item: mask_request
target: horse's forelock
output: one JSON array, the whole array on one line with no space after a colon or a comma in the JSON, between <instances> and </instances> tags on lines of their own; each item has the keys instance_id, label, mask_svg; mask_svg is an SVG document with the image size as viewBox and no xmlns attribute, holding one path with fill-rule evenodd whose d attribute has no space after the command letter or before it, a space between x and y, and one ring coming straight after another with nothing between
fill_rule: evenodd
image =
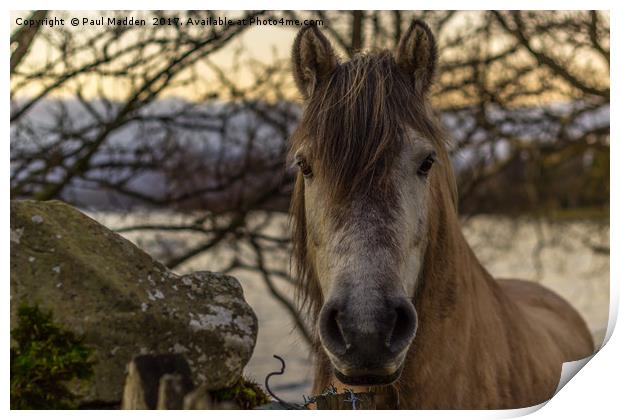
<instances>
[{"instance_id":1,"label":"horse's forelock","mask_svg":"<svg viewBox=\"0 0 620 420\"><path fill-rule=\"evenodd\" d=\"M311 329L314 330L315 322L323 303L323 295L313 267L308 258L307 237L307 232L305 211L304 188L303 177L298 176L296 180L291 202L290 212L292 231L292 264L297 281L296 296L301 308L305 313L308 319Z\"/></svg>"},{"instance_id":2,"label":"horse's forelock","mask_svg":"<svg viewBox=\"0 0 620 420\"><path fill-rule=\"evenodd\" d=\"M389 172L390 165L400 150L409 128L413 128L431 140L442 141L441 131L430 116L424 98L419 98L407 79L399 70L391 54L387 52L373 54L357 55L350 61L338 66L331 76L322 86L318 86L315 94L308 102L299 126L293 135L291 145L293 150L304 149L312 163L315 175L323 177L329 182L333 199L347 199L351 195L372 185L381 185Z\"/></svg>"}]
</instances>

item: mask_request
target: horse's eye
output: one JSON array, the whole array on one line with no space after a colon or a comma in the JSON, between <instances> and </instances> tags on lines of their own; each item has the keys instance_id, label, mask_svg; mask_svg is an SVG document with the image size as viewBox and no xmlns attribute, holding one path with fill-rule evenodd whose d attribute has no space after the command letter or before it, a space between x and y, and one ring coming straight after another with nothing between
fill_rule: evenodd
<instances>
[{"instance_id":1,"label":"horse's eye","mask_svg":"<svg viewBox=\"0 0 620 420\"><path fill-rule=\"evenodd\" d=\"M421 164L417 171L418 175L423 176L427 176L432 167L434 162L435 162L435 157L434 153L428 155Z\"/></svg>"},{"instance_id":2,"label":"horse's eye","mask_svg":"<svg viewBox=\"0 0 620 420\"><path fill-rule=\"evenodd\" d=\"M312 169L305 159L303 158L299 158L296 163L304 177L308 178L312 176Z\"/></svg>"}]
</instances>

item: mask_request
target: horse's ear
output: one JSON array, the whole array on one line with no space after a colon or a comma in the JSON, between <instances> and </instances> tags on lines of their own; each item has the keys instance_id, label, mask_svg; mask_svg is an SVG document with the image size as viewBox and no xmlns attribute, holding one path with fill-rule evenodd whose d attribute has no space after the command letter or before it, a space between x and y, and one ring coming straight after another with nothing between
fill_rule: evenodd
<instances>
[{"instance_id":1,"label":"horse's ear","mask_svg":"<svg viewBox=\"0 0 620 420\"><path fill-rule=\"evenodd\" d=\"M330 74L338 65L338 60L329 41L319 30L316 26L306 26L300 30L293 44L292 56L294 77L298 88L306 100L309 99L312 95L317 85L328 78Z\"/></svg>"},{"instance_id":2,"label":"horse's ear","mask_svg":"<svg viewBox=\"0 0 620 420\"><path fill-rule=\"evenodd\" d=\"M414 20L407 31L402 37L397 48L396 55L396 61L399 66L412 80L415 90L423 95L427 93L433 81L436 70L438 56L436 42L433 33L425 22L418 20Z\"/></svg>"}]
</instances>

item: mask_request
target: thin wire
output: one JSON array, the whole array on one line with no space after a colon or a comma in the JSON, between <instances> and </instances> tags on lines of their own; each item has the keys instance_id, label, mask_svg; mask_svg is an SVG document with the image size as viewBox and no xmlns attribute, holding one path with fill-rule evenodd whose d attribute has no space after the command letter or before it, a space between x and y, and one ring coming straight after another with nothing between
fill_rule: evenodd
<instances>
[{"instance_id":1,"label":"thin wire","mask_svg":"<svg viewBox=\"0 0 620 420\"><path fill-rule=\"evenodd\" d=\"M345 392L349 394L349 399L345 399L344 401L349 402L351 402L352 408L352 410L357 410L357 408L356 404L359 400L355 394L351 389L346 389Z\"/></svg>"},{"instance_id":2,"label":"thin wire","mask_svg":"<svg viewBox=\"0 0 620 420\"><path fill-rule=\"evenodd\" d=\"M284 373L286 366L285 361L281 357L277 355L272 356L281 362L281 368L279 371L275 371L268 374L265 379L265 387L268 393L279 403L283 406L288 409L302 409L305 408L297 404L292 404L285 401L281 399L273 393L269 386L269 380L272 376L277 375L281 375Z\"/></svg>"}]
</instances>

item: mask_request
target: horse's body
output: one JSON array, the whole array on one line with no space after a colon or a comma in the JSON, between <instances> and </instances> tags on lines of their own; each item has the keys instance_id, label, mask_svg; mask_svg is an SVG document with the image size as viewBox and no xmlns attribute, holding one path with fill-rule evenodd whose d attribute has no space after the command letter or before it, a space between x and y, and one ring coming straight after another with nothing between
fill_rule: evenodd
<instances>
[{"instance_id":1,"label":"horse's body","mask_svg":"<svg viewBox=\"0 0 620 420\"><path fill-rule=\"evenodd\" d=\"M330 384L380 391L387 383L399 390L400 408L514 408L534 405L550 398L557 386L563 362L584 358L593 352L592 338L583 320L571 305L554 293L534 283L515 280L495 281L478 261L463 236L458 219L456 185L442 133L433 118L425 96L435 69L436 52L431 32L425 24L415 21L401 42L395 58L385 53L355 57L351 62L340 65L327 41L316 28L302 29L293 49L296 80L308 103L292 145L302 172L298 177L292 205L295 259L301 282L300 293L309 310L310 320L316 323L314 393L320 393Z\"/></svg>"}]
</instances>

